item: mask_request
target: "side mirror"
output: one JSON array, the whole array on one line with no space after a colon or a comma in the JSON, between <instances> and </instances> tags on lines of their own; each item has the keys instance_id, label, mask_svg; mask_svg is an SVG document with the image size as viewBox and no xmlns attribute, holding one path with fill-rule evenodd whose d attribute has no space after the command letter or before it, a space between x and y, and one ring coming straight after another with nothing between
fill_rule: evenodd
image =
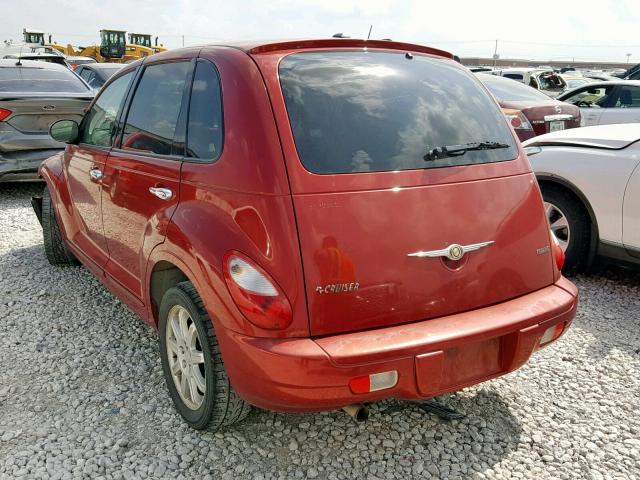
<instances>
[{"instance_id":1,"label":"side mirror","mask_svg":"<svg viewBox=\"0 0 640 480\"><path fill-rule=\"evenodd\" d=\"M56 141L67 143L74 143L78 139L79 133L79 126L77 122L73 120L58 120L51 125L49 129L49 135Z\"/></svg>"}]
</instances>

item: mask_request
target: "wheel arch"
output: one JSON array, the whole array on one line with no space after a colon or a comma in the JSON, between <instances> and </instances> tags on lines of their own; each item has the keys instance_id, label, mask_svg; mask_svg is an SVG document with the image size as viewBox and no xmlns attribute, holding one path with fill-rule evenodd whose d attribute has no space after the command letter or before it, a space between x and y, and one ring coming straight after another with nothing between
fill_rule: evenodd
<instances>
[{"instance_id":1,"label":"wheel arch","mask_svg":"<svg viewBox=\"0 0 640 480\"><path fill-rule=\"evenodd\" d=\"M159 320L159 311L160 303L165 292L170 288L183 281L188 281L192 283L198 292L202 292L201 287L197 282L196 277L186 263L178 256L161 248L163 244L159 244L152 251L147 262L145 278L145 290L147 302L148 317L155 328L158 328Z\"/></svg>"},{"instance_id":2,"label":"wheel arch","mask_svg":"<svg viewBox=\"0 0 640 480\"><path fill-rule=\"evenodd\" d=\"M542 173L536 173L536 177L541 190L546 186L553 186L561 188L571 194L583 206L589 217L590 223L590 232L589 253L587 263L587 267L591 266L596 256L599 239L599 230L597 217L589 201L582 191L573 183L565 178L550 174Z\"/></svg>"}]
</instances>

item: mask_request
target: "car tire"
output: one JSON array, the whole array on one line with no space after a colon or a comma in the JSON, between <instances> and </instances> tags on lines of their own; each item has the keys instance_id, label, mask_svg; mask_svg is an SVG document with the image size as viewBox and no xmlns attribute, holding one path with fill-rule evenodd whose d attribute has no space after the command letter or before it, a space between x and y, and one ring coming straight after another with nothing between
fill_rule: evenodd
<instances>
[{"instance_id":1,"label":"car tire","mask_svg":"<svg viewBox=\"0 0 640 480\"><path fill-rule=\"evenodd\" d=\"M229 381L211 320L204 307L202 300L191 282L182 282L167 290L162 299L159 314L159 343L162 366L169 393L177 410L193 429L215 431L243 420L250 412L251 406L237 395ZM174 327L176 320L182 328L182 320L189 334L180 334L183 329ZM180 387L182 379L186 377L186 388ZM182 388L183 394L179 392L178 388ZM195 375L190 369L196 369ZM203 379L205 388L201 388Z\"/></svg>"},{"instance_id":2,"label":"car tire","mask_svg":"<svg viewBox=\"0 0 640 480\"><path fill-rule=\"evenodd\" d=\"M63 238L55 213L55 209L53 205L49 190L45 186L42 197L42 217L43 239L45 254L47 259L51 265L59 266L72 265L79 265L77 259L65 244Z\"/></svg>"},{"instance_id":3,"label":"car tire","mask_svg":"<svg viewBox=\"0 0 640 480\"><path fill-rule=\"evenodd\" d=\"M563 271L564 275L574 275L585 271L588 262L590 237L590 222L589 215L580 201L571 193L561 188L553 186L543 186L541 190L545 205L545 211L553 229L554 219L558 218L558 214L565 216L568 227L569 237L564 239L557 235L559 240L569 241L565 249L565 260ZM550 210L554 216L550 218Z\"/></svg>"}]
</instances>

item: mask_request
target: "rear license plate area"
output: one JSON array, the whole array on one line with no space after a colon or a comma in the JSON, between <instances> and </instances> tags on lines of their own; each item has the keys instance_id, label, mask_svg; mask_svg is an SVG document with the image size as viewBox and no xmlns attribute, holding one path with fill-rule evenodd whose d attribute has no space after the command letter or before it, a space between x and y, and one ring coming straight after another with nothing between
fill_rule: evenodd
<instances>
[{"instance_id":1,"label":"rear license plate area","mask_svg":"<svg viewBox=\"0 0 640 480\"><path fill-rule=\"evenodd\" d=\"M549 132L561 131L565 129L565 122L563 121L551 121L549 124Z\"/></svg>"},{"instance_id":2,"label":"rear license plate area","mask_svg":"<svg viewBox=\"0 0 640 480\"><path fill-rule=\"evenodd\" d=\"M470 384L498 374L504 370L501 360L501 337L489 339L422 355L415 357L418 388L421 394L427 396L441 390L446 390L462 385Z\"/></svg>"}]
</instances>

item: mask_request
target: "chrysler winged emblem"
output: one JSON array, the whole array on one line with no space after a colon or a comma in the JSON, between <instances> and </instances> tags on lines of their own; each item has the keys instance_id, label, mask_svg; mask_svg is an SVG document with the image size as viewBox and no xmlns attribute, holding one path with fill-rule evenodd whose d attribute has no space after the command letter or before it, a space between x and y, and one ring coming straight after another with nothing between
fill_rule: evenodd
<instances>
[{"instance_id":1,"label":"chrysler winged emblem","mask_svg":"<svg viewBox=\"0 0 640 480\"><path fill-rule=\"evenodd\" d=\"M481 249L494 243L494 241L488 241L474 244L466 245L453 244L444 249L428 251L420 251L407 254L410 257L445 257L451 260L456 261L461 260L464 256L467 253Z\"/></svg>"}]
</instances>

